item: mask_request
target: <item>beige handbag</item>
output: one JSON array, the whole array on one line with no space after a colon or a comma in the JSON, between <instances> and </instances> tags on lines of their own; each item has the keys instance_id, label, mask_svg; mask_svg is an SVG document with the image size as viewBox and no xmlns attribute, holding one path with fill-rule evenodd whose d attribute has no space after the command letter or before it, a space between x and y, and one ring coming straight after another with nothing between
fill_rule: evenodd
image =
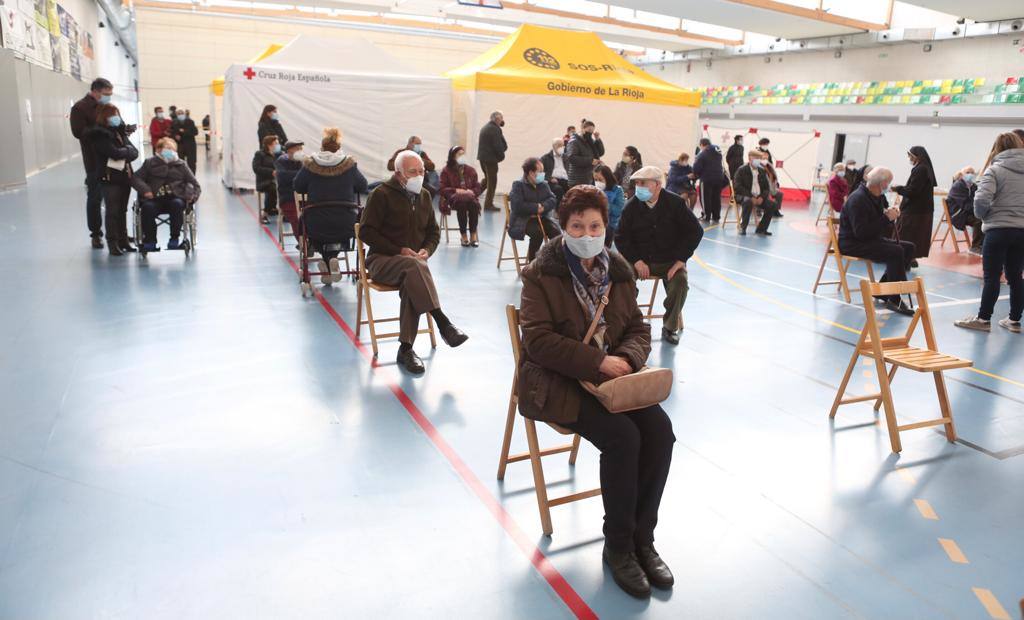
<instances>
[{"instance_id":1,"label":"beige handbag","mask_svg":"<svg viewBox=\"0 0 1024 620\"><path fill-rule=\"evenodd\" d=\"M620 413L633 411L661 403L669 397L673 382L673 373L671 369L644 365L639 371L596 384L588 381L580 380L581 386L595 397L610 413ZM611 284L608 292L603 296L583 342L588 343L594 336L605 307L608 303L608 295L611 291Z\"/></svg>"}]
</instances>

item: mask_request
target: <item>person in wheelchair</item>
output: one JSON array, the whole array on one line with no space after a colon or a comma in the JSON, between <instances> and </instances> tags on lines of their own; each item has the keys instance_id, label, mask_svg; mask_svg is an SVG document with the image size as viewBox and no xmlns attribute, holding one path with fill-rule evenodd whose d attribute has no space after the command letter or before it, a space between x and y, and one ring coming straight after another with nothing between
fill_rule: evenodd
<instances>
[{"instance_id":1,"label":"person in wheelchair","mask_svg":"<svg viewBox=\"0 0 1024 620\"><path fill-rule=\"evenodd\" d=\"M321 256L318 266L321 273L331 272L321 277L323 283L340 281L342 277L337 257L340 252L350 249L358 210L358 195L367 192L367 181L358 168L355 160L341 149L341 132L337 127L325 128L321 144L322 150L313 154L306 160L294 179L293 190L307 195L307 205L300 215L300 222L309 247L317 251Z\"/></svg>"},{"instance_id":2,"label":"person in wheelchair","mask_svg":"<svg viewBox=\"0 0 1024 620\"><path fill-rule=\"evenodd\" d=\"M158 251L156 240L157 218L158 214L170 214L171 236L166 249L173 250L181 248L180 238L186 208L195 203L201 192L200 185L185 161L178 158L177 144L172 138L164 137L157 142L155 155L146 159L142 166L136 171L132 179L132 185L138 193L140 200L140 210L143 232L143 247L146 252Z\"/></svg>"}]
</instances>

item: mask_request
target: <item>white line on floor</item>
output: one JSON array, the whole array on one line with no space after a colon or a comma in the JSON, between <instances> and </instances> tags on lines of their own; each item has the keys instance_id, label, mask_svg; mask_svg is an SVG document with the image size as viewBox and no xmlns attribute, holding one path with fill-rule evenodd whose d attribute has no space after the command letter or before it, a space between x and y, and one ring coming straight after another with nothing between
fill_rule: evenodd
<instances>
[{"instance_id":1,"label":"white line on floor","mask_svg":"<svg viewBox=\"0 0 1024 620\"><path fill-rule=\"evenodd\" d=\"M973 304L980 303L981 298L976 298L970 299L952 301L942 302L934 304L929 304L929 308L937 308L968 304ZM1009 295L1002 295L997 298L998 301L1009 300ZM934 294L930 292L927 294L931 295Z\"/></svg>"}]
</instances>

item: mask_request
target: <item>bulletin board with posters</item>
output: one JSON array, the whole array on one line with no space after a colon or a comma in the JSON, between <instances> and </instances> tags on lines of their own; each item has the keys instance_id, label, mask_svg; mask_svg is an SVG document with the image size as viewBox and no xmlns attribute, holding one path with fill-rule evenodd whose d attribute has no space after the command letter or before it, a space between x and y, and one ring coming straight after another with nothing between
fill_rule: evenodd
<instances>
[{"instance_id":1,"label":"bulletin board with posters","mask_svg":"<svg viewBox=\"0 0 1024 620\"><path fill-rule=\"evenodd\" d=\"M81 79L92 74L92 65L94 57L92 33L83 28L70 9L54 0L0 0L0 32L3 47L11 50L28 62Z\"/></svg>"}]
</instances>

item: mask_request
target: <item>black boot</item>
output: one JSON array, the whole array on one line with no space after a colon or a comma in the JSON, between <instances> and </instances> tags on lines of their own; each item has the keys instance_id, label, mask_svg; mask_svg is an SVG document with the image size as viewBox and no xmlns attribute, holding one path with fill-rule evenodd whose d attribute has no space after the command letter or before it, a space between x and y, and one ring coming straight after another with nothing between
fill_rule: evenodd
<instances>
[{"instance_id":1,"label":"black boot","mask_svg":"<svg viewBox=\"0 0 1024 620\"><path fill-rule=\"evenodd\" d=\"M609 566L615 583L628 594L636 598L648 598L651 593L650 583L634 552L619 553L611 551L605 546L603 553L603 561Z\"/></svg>"},{"instance_id":2,"label":"black boot","mask_svg":"<svg viewBox=\"0 0 1024 620\"><path fill-rule=\"evenodd\" d=\"M638 547L636 553L637 558L651 585L660 589L666 589L671 588L674 584L674 577L671 571L652 545Z\"/></svg>"},{"instance_id":3,"label":"black boot","mask_svg":"<svg viewBox=\"0 0 1024 620\"><path fill-rule=\"evenodd\" d=\"M103 249L104 245L102 240L100 236L96 235L91 237L91 247L94 249Z\"/></svg>"}]
</instances>

